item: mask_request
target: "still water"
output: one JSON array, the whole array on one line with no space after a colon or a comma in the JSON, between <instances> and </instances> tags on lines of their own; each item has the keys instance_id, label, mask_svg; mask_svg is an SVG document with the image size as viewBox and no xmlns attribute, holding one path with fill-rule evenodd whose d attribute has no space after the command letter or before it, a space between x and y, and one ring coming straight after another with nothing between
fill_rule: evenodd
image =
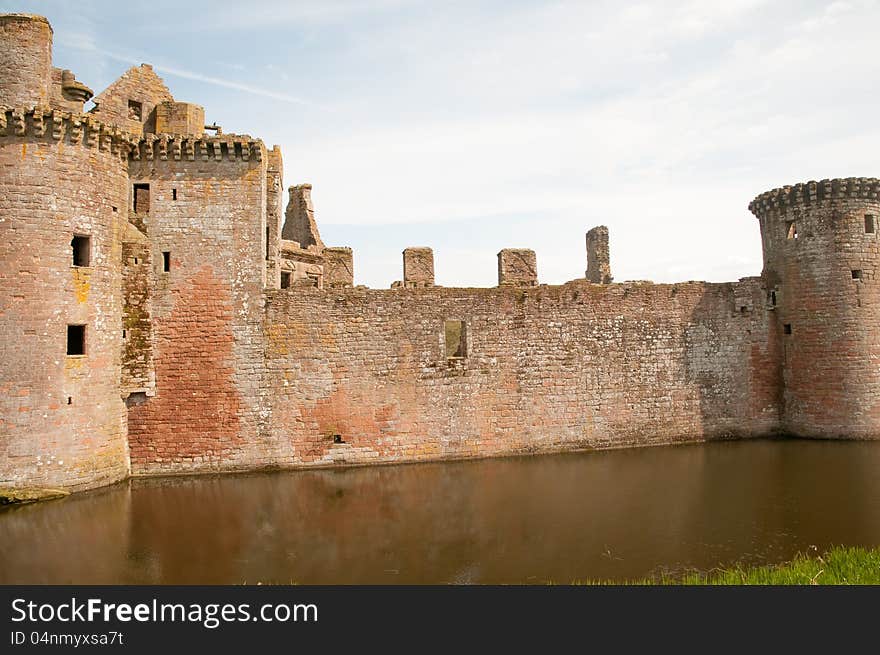
<instances>
[{"instance_id":1,"label":"still water","mask_svg":"<svg viewBox=\"0 0 880 655\"><path fill-rule=\"evenodd\" d=\"M519 458L367 468L138 480L52 502L0 510L0 583L508 583L561 583L596 578L621 580L669 571L707 570L723 564L781 562L815 546L822 550L834 544L880 546L880 442L753 441Z\"/></svg>"}]
</instances>

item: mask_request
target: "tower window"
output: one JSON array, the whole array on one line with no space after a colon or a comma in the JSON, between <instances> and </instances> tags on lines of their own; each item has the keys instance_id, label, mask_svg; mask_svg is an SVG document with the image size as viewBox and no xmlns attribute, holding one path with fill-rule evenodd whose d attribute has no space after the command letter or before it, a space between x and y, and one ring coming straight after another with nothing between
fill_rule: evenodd
<instances>
[{"instance_id":1,"label":"tower window","mask_svg":"<svg viewBox=\"0 0 880 655\"><path fill-rule=\"evenodd\" d=\"M85 325L67 325L67 355L79 356L85 354Z\"/></svg>"},{"instance_id":2,"label":"tower window","mask_svg":"<svg viewBox=\"0 0 880 655\"><path fill-rule=\"evenodd\" d=\"M792 325L790 324L784 324L783 328L784 334L788 335L792 334Z\"/></svg>"},{"instance_id":3,"label":"tower window","mask_svg":"<svg viewBox=\"0 0 880 655\"><path fill-rule=\"evenodd\" d=\"M80 267L86 267L90 266L90 236L75 235L72 239L71 243L72 253L72 260L73 266Z\"/></svg>"},{"instance_id":4,"label":"tower window","mask_svg":"<svg viewBox=\"0 0 880 655\"><path fill-rule=\"evenodd\" d=\"M142 103L134 100L128 100L128 116L130 120L135 120L139 121L142 120L143 114L143 108Z\"/></svg>"},{"instance_id":5,"label":"tower window","mask_svg":"<svg viewBox=\"0 0 880 655\"><path fill-rule=\"evenodd\" d=\"M796 223L794 221L790 221L786 223L787 239L797 239L798 235Z\"/></svg>"},{"instance_id":6,"label":"tower window","mask_svg":"<svg viewBox=\"0 0 880 655\"><path fill-rule=\"evenodd\" d=\"M467 350L466 345L466 327L464 321L456 320L447 320L445 323L445 334L446 358L462 358L466 357Z\"/></svg>"},{"instance_id":7,"label":"tower window","mask_svg":"<svg viewBox=\"0 0 880 655\"><path fill-rule=\"evenodd\" d=\"M280 288L285 289L290 288L291 278L291 272L281 272Z\"/></svg>"},{"instance_id":8,"label":"tower window","mask_svg":"<svg viewBox=\"0 0 880 655\"><path fill-rule=\"evenodd\" d=\"M147 183L133 184L133 209L135 213L148 214L150 207L150 185Z\"/></svg>"},{"instance_id":9,"label":"tower window","mask_svg":"<svg viewBox=\"0 0 880 655\"><path fill-rule=\"evenodd\" d=\"M768 303L770 307L775 307L777 304L777 294L775 290L770 290L767 295Z\"/></svg>"},{"instance_id":10,"label":"tower window","mask_svg":"<svg viewBox=\"0 0 880 655\"><path fill-rule=\"evenodd\" d=\"M856 269L851 271L851 275L853 280L862 280L862 270L858 269Z\"/></svg>"},{"instance_id":11,"label":"tower window","mask_svg":"<svg viewBox=\"0 0 880 655\"><path fill-rule=\"evenodd\" d=\"M178 189L174 188L172 190L172 200L176 201L178 199L177 190Z\"/></svg>"},{"instance_id":12,"label":"tower window","mask_svg":"<svg viewBox=\"0 0 880 655\"><path fill-rule=\"evenodd\" d=\"M170 251L162 251L163 263L163 272L170 272Z\"/></svg>"},{"instance_id":13,"label":"tower window","mask_svg":"<svg viewBox=\"0 0 880 655\"><path fill-rule=\"evenodd\" d=\"M864 218L865 229L865 233L871 234L875 233L875 220L874 215L866 214Z\"/></svg>"}]
</instances>

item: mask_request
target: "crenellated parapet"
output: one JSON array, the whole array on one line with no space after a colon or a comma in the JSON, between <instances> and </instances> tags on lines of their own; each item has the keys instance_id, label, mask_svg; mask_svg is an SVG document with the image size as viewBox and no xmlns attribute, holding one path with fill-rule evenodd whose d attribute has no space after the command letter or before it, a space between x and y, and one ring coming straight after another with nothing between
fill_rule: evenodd
<instances>
[{"instance_id":1,"label":"crenellated parapet","mask_svg":"<svg viewBox=\"0 0 880 655\"><path fill-rule=\"evenodd\" d=\"M217 137L201 136L197 137L163 134L149 134L139 138L115 126L106 124L87 114L77 114L43 106L28 108L14 108L0 106L0 137L30 137L60 141L92 147L134 160L215 161L262 161L265 156L266 149L262 141L247 135L224 135Z\"/></svg>"},{"instance_id":2,"label":"crenellated parapet","mask_svg":"<svg viewBox=\"0 0 880 655\"><path fill-rule=\"evenodd\" d=\"M215 161L262 161L266 155L266 148L262 141L246 135L237 135L231 134L213 137L207 136L186 136L166 134L148 134L137 141L131 152L131 158L136 161L142 160L151 161L181 160L192 161L200 160L204 162Z\"/></svg>"},{"instance_id":3,"label":"crenellated parapet","mask_svg":"<svg viewBox=\"0 0 880 655\"><path fill-rule=\"evenodd\" d=\"M789 207L815 203L827 200L848 198L877 199L880 195L880 179L863 177L859 178L839 178L805 182L774 189L758 195L748 206L749 210L757 216L772 210L783 210Z\"/></svg>"},{"instance_id":4,"label":"crenellated parapet","mask_svg":"<svg viewBox=\"0 0 880 655\"><path fill-rule=\"evenodd\" d=\"M75 114L44 106L29 108L13 108L0 106L0 137L31 137L39 139L51 139L98 149L127 158L137 142L127 133L114 126L107 125L87 115Z\"/></svg>"}]
</instances>

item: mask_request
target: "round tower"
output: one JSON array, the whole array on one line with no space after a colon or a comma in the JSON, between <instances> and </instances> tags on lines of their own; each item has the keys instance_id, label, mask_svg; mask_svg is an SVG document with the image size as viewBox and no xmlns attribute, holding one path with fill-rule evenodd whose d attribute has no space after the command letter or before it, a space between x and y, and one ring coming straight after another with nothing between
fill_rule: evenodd
<instances>
[{"instance_id":1,"label":"round tower","mask_svg":"<svg viewBox=\"0 0 880 655\"><path fill-rule=\"evenodd\" d=\"M52 28L45 17L35 15L13 13L15 14L0 14L0 104L9 107L30 107L49 104L52 73Z\"/></svg>"},{"instance_id":2,"label":"round tower","mask_svg":"<svg viewBox=\"0 0 880 655\"><path fill-rule=\"evenodd\" d=\"M877 277L880 272L880 180L873 178L846 178L796 184L760 194L748 207L759 220L762 239L767 308L774 313L776 337L781 343L784 388L783 429L799 437L880 439L880 302Z\"/></svg>"},{"instance_id":3,"label":"round tower","mask_svg":"<svg viewBox=\"0 0 880 655\"><path fill-rule=\"evenodd\" d=\"M4 41L0 46L2 92L0 117L0 383L0 487L82 489L123 479L129 470L125 406L120 394L122 331L122 237L128 219L128 138L92 119L51 109L38 101L52 33L45 19L31 16L0 16ZM9 80L9 66L21 72Z\"/></svg>"}]
</instances>

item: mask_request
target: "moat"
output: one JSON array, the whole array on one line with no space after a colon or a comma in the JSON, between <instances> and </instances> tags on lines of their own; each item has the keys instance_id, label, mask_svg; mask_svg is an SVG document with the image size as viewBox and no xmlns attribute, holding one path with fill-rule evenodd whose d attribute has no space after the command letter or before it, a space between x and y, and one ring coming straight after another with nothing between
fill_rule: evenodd
<instances>
[{"instance_id":1,"label":"moat","mask_svg":"<svg viewBox=\"0 0 880 655\"><path fill-rule=\"evenodd\" d=\"M703 570L739 562L750 564L781 562L813 546L880 545L880 442L784 441L725 442L699 445L398 466L214 476L139 479L60 500L0 510L1 583L467 583L563 583L587 579L630 579L664 571Z\"/></svg>"}]
</instances>

